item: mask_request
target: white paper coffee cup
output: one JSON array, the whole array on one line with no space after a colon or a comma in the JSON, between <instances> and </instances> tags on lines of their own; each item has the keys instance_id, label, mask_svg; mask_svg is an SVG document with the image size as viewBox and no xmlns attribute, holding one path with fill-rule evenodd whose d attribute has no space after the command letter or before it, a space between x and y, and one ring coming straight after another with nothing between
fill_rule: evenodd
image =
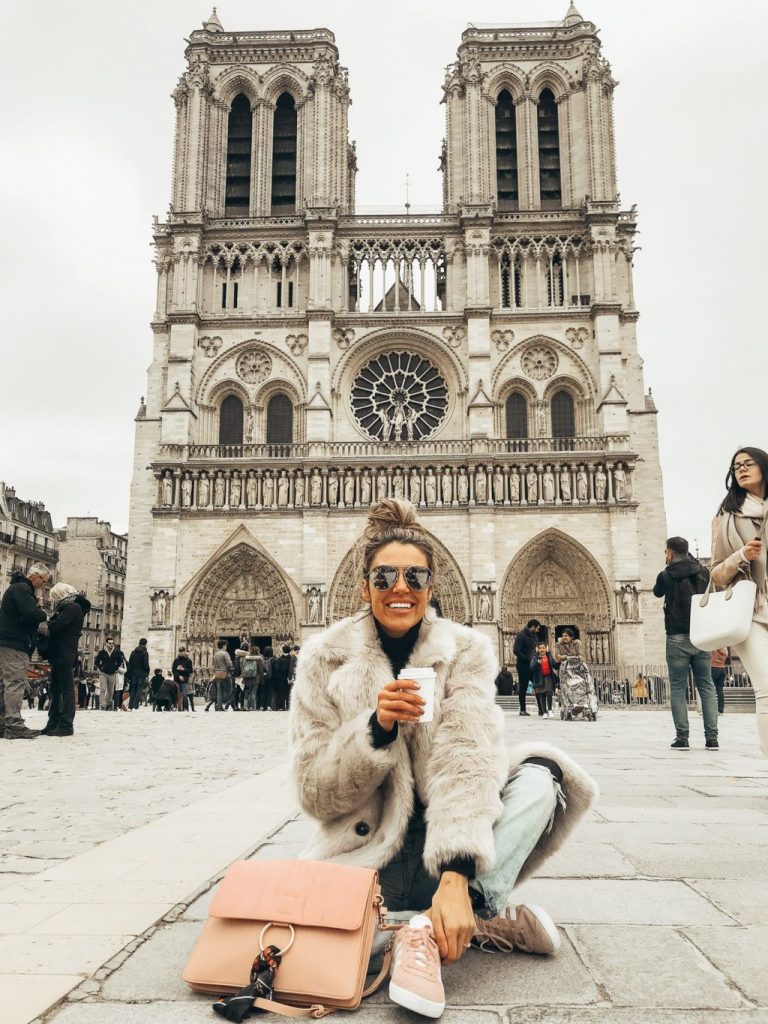
<instances>
[{"instance_id":1,"label":"white paper coffee cup","mask_svg":"<svg viewBox=\"0 0 768 1024\"><path fill-rule=\"evenodd\" d=\"M400 673L398 678L411 680L419 684L418 694L425 702L422 715L419 720L419 724L432 722L434 715L435 689L436 674L434 669L429 667L414 667L406 666Z\"/></svg>"}]
</instances>

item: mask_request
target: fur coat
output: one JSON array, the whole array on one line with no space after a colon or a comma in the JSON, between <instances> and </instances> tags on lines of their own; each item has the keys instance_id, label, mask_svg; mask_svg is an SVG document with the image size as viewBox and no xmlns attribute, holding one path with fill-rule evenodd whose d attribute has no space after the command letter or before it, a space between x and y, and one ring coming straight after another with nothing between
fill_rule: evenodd
<instances>
[{"instance_id":1,"label":"fur coat","mask_svg":"<svg viewBox=\"0 0 768 1024\"><path fill-rule=\"evenodd\" d=\"M477 631L437 617L428 608L409 665L436 669L435 721L425 724L399 724L397 739L378 750L372 745L369 721L375 709L377 692L392 678L392 667L380 646L370 610L361 611L309 639L300 653L289 715L292 767L300 805L318 824L313 841L301 856L374 868L384 867L401 849L417 793L426 809L425 867L438 877L441 865L457 857L473 857L479 875L492 868L495 858L493 828L502 811L501 792L508 778L527 757L537 755L554 760L562 767L564 806L558 802L553 825L530 855L519 877L525 877L558 848L598 794L594 781L568 757L548 744L528 743L507 750L504 740L504 717L495 703L494 682L499 667L487 637Z\"/></svg>"}]
</instances>

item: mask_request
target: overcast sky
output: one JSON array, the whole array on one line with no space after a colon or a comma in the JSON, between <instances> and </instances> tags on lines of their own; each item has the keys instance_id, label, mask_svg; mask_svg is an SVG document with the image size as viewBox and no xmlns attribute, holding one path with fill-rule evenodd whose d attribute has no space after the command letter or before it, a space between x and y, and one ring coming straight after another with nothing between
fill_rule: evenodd
<instances>
[{"instance_id":1,"label":"overcast sky","mask_svg":"<svg viewBox=\"0 0 768 1024\"><path fill-rule=\"evenodd\" d=\"M134 423L150 357L155 278L151 260L151 215L168 210L174 107L169 95L184 67L184 38L210 14L210 6L197 0L26 2L4 6L4 78L0 156L3 237L0 274L4 313L0 431L0 475L25 498L44 500L58 526L70 515L95 515L127 530ZM600 28L604 51L620 84L615 94L619 186L625 208L637 202L640 213L635 295L641 316L638 327L646 380L656 398L669 532L698 539L703 554L709 550L708 528L732 451L741 443L768 448L768 350L762 301L766 293L766 146L764 75L768 6L760 0L582 0L579 11ZM351 82L350 134L359 147L358 205L402 204L407 172L413 204L440 204L442 191L436 167L445 125L440 83L467 24L560 20L568 0L387 1L383 4L298 0L289 5L226 0L218 5L225 30L327 27L333 30Z\"/></svg>"}]
</instances>

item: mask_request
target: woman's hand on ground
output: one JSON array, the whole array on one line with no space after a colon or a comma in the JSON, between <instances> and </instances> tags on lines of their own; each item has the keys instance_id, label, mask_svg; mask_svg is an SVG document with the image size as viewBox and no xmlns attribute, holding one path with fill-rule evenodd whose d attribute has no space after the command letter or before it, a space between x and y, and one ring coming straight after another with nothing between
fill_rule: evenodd
<instances>
[{"instance_id":1,"label":"woman's hand on ground","mask_svg":"<svg viewBox=\"0 0 768 1024\"><path fill-rule=\"evenodd\" d=\"M441 958L448 963L457 961L465 952L474 935L476 928L475 918L466 877L454 872L445 872L435 893L429 913Z\"/></svg>"},{"instance_id":2,"label":"woman's hand on ground","mask_svg":"<svg viewBox=\"0 0 768 1024\"><path fill-rule=\"evenodd\" d=\"M418 684L411 680L401 679L388 682L377 695L377 705L376 714L377 720L382 729L389 732L394 728L395 722L413 723L418 722L424 712L422 706L425 702L418 694Z\"/></svg>"}]
</instances>

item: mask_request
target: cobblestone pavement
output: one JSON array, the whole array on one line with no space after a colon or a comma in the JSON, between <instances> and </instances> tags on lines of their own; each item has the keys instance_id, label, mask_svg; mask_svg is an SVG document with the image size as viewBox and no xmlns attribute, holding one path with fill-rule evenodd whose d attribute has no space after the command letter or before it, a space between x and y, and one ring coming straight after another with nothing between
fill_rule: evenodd
<instances>
[{"instance_id":1,"label":"cobblestone pavement","mask_svg":"<svg viewBox=\"0 0 768 1024\"><path fill-rule=\"evenodd\" d=\"M190 994L179 975L204 919L215 882L237 856L292 857L304 842L308 823L296 815L284 766L286 720L280 715L135 715L83 715L77 739L0 744L2 790L5 887L0 890L0 980L4 1024L24 1024L50 1006L45 1018L58 1024L191 1024L215 1021L208 998ZM597 777L603 793L595 811L568 845L515 895L544 904L560 925L564 948L555 959L471 952L445 972L447 1024L689 1024L768 1024L768 889L763 883L768 857L768 763L758 755L753 715L729 714L721 719L721 751L704 751L701 718L693 715L691 752L670 751L672 732L668 711L605 711L595 724L507 716L509 740L548 738L578 758ZM391 1005L383 989L354 1015L361 1024L414 1021L418 1018ZM265 789L270 795L259 813L242 810L263 801ZM149 847L157 856L135 868ZM217 827L202 827L213 816Z\"/></svg>"}]
</instances>

